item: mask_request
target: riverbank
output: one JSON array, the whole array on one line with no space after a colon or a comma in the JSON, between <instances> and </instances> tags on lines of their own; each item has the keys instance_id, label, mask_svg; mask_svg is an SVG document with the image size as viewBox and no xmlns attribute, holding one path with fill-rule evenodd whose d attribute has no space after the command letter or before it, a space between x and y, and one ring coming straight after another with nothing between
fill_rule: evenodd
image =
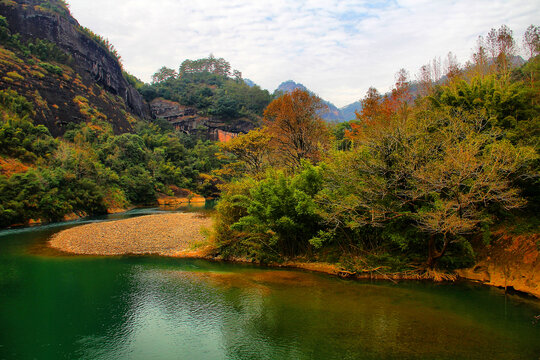
<instances>
[{"instance_id":1,"label":"riverbank","mask_svg":"<svg viewBox=\"0 0 540 360\"><path fill-rule=\"evenodd\" d=\"M501 228L500 230L493 233L495 240L489 245L485 247L479 255L477 262L473 267L465 269L460 269L456 271L459 276L466 279L502 288L511 288L515 290L533 295L540 299L540 234L536 233L530 233L518 235L511 234Z\"/></svg>"},{"instance_id":2,"label":"riverbank","mask_svg":"<svg viewBox=\"0 0 540 360\"><path fill-rule=\"evenodd\" d=\"M149 254L174 257L197 258L221 261L252 263L247 259L240 258L224 259L215 256L215 247L210 244L204 233L212 228L212 218L195 213L172 213L168 214L149 215L122 220L87 224L62 231L54 235L49 242L51 247L64 252L83 255L115 256L133 254ZM500 236L498 241L491 245L475 267L468 269L461 269L453 273L434 271L417 271L394 273L386 273L377 269L370 269L360 272L350 272L336 264L299 259L277 263L265 264L272 267L300 269L355 279L390 280L388 281L412 280L453 281L460 279L471 280L498 287L508 287L540 298L540 258L536 244L540 237L536 235L532 237L523 237Z\"/></svg>"}]
</instances>

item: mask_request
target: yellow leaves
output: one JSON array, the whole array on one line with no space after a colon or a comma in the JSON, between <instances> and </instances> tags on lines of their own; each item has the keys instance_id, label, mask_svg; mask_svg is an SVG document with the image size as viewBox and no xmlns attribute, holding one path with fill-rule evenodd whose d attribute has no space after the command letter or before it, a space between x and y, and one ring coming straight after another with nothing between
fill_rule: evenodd
<instances>
[{"instance_id":1,"label":"yellow leaves","mask_svg":"<svg viewBox=\"0 0 540 360\"><path fill-rule=\"evenodd\" d=\"M40 79L42 79L46 76L40 71L34 70L31 70L30 73L32 76Z\"/></svg>"},{"instance_id":2,"label":"yellow leaves","mask_svg":"<svg viewBox=\"0 0 540 360\"><path fill-rule=\"evenodd\" d=\"M38 91L39 90L35 90L33 94L33 97L36 104L39 109L45 109L49 110L48 104L46 100L44 99L43 98Z\"/></svg>"},{"instance_id":3,"label":"yellow leaves","mask_svg":"<svg viewBox=\"0 0 540 360\"><path fill-rule=\"evenodd\" d=\"M7 6L15 6L18 4L14 1L10 0L1 0L0 3L1 4Z\"/></svg>"},{"instance_id":4,"label":"yellow leaves","mask_svg":"<svg viewBox=\"0 0 540 360\"><path fill-rule=\"evenodd\" d=\"M89 120L95 122L104 121L108 119L103 113L89 105L89 100L84 97L79 95L74 97L73 101L79 108L80 113L84 116Z\"/></svg>"},{"instance_id":5,"label":"yellow leaves","mask_svg":"<svg viewBox=\"0 0 540 360\"><path fill-rule=\"evenodd\" d=\"M19 80L24 80L24 77L16 72L17 71L11 71L6 74L6 76L12 79L12 81Z\"/></svg>"},{"instance_id":6,"label":"yellow leaves","mask_svg":"<svg viewBox=\"0 0 540 360\"><path fill-rule=\"evenodd\" d=\"M253 175L263 171L268 160L268 156L270 152L269 145L271 137L266 129L255 129L246 134L242 134L230 140L229 142L220 144L221 148L226 152L233 154L239 161L239 163L232 164L228 167L227 171L232 174L244 167L247 172Z\"/></svg>"}]
</instances>

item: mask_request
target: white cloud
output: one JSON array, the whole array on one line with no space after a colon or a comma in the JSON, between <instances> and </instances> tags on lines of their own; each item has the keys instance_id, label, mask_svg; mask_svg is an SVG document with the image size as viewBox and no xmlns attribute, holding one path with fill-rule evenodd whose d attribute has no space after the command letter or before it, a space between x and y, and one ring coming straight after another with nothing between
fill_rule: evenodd
<instances>
[{"instance_id":1,"label":"white cloud","mask_svg":"<svg viewBox=\"0 0 540 360\"><path fill-rule=\"evenodd\" d=\"M474 0L390 0L384 1L350 0L230 0L226 2L217 0L155 0L150 2L141 0L70 0L72 13L81 24L106 37L113 43L123 57L125 68L145 81L162 65L177 68L183 60L205 57L210 53L226 59L247 78L272 91L283 81L291 79L302 83L324 98L341 107L361 98L370 85L384 92L393 84L395 71L403 67L414 75L420 66L436 56L443 56L452 50L463 63L469 58L478 35L486 34L491 28L505 24L515 31L516 40L521 44L521 37L527 26L537 20L540 4L534 1Z\"/></svg>"}]
</instances>

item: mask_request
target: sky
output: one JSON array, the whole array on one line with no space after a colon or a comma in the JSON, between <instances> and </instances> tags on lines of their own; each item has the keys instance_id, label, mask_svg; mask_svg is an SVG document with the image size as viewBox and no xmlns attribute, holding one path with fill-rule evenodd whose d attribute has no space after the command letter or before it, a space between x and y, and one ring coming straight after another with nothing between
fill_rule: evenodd
<instances>
[{"instance_id":1,"label":"sky","mask_svg":"<svg viewBox=\"0 0 540 360\"><path fill-rule=\"evenodd\" d=\"M436 57L444 59L451 50L462 64L470 58L478 37L504 24L511 28L519 46L526 28L540 19L540 0L386 0L380 1L346 0L94 0L68 0L72 14L80 24L109 39L120 53L126 70L146 82L150 82L151 75L163 66L177 69L185 59L199 59L212 55L228 60L232 67L241 71L244 76L272 93L282 81L291 80L301 83L321 97L341 107L363 98L368 88L373 85L381 92L389 91L395 80L395 72L404 67L414 81L420 67Z\"/></svg>"}]
</instances>

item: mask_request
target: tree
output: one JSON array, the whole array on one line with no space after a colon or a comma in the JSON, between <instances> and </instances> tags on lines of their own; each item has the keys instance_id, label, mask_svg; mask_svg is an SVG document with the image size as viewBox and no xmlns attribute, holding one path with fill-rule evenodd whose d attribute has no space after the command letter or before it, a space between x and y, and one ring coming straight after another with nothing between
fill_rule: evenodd
<instances>
[{"instance_id":1,"label":"tree","mask_svg":"<svg viewBox=\"0 0 540 360\"><path fill-rule=\"evenodd\" d=\"M511 67L511 59L516 51L516 45L513 36L512 30L507 25L503 25L497 30L492 28L488 34L485 43L487 50L497 67L498 72L504 75L508 75Z\"/></svg>"},{"instance_id":2,"label":"tree","mask_svg":"<svg viewBox=\"0 0 540 360\"><path fill-rule=\"evenodd\" d=\"M282 161L290 168L299 168L304 158L317 163L321 158L321 149L329 148L329 132L325 123L317 112L325 107L320 98L300 89L296 89L291 92L284 94L270 103L264 112L263 120L272 139L271 145L281 157Z\"/></svg>"},{"instance_id":3,"label":"tree","mask_svg":"<svg viewBox=\"0 0 540 360\"><path fill-rule=\"evenodd\" d=\"M432 136L421 138L413 145L425 149L439 147L436 155L423 162L410 161L410 186L404 190L406 197L417 204L417 211L412 215L421 231L429 234L427 267L433 267L437 259L443 256L451 241L459 241L461 235L474 233L482 222L489 221L487 207L494 204L508 210L523 206L525 202L520 196L517 188L512 185L513 175L529 161L535 157L532 149L513 146L508 140L500 140L500 131L493 129L486 131L481 116L455 113L444 116L446 125ZM439 251L435 246L438 240L443 245Z\"/></svg>"},{"instance_id":4,"label":"tree","mask_svg":"<svg viewBox=\"0 0 540 360\"><path fill-rule=\"evenodd\" d=\"M269 147L269 143L271 139L270 135L263 129L255 129L245 134L241 134L229 141L221 144L222 149L227 152L234 154L241 164L234 164L236 165L240 165L247 174L254 175L261 173L264 168L265 162L270 151Z\"/></svg>"},{"instance_id":5,"label":"tree","mask_svg":"<svg viewBox=\"0 0 540 360\"><path fill-rule=\"evenodd\" d=\"M352 131L347 132L345 136L354 141L361 141L373 137L377 133L381 135L387 133L387 127L391 126L396 118L402 118L406 117L409 111L409 104L412 99L408 77L406 70L402 69L396 74L396 83L389 96L382 97L375 88L370 88L362 101L362 111L356 113L358 122L351 124Z\"/></svg>"},{"instance_id":6,"label":"tree","mask_svg":"<svg viewBox=\"0 0 540 360\"><path fill-rule=\"evenodd\" d=\"M153 76L152 74L152 82L153 84L160 83L167 80L177 78L178 75L177 72L173 69L168 68L164 66L158 70Z\"/></svg>"},{"instance_id":7,"label":"tree","mask_svg":"<svg viewBox=\"0 0 540 360\"><path fill-rule=\"evenodd\" d=\"M489 72L489 66L488 55L486 45L483 37L479 36L477 41L477 45L476 52L472 54L473 64L476 75L481 76L486 76Z\"/></svg>"},{"instance_id":8,"label":"tree","mask_svg":"<svg viewBox=\"0 0 540 360\"><path fill-rule=\"evenodd\" d=\"M451 80L459 76L461 71L460 68L459 62L457 61L457 57L451 52L450 51L447 55L446 64L445 62L446 68L446 76L447 76L449 80Z\"/></svg>"},{"instance_id":9,"label":"tree","mask_svg":"<svg viewBox=\"0 0 540 360\"><path fill-rule=\"evenodd\" d=\"M418 80L420 95L425 96L429 95L432 91L434 86L433 71L432 72L431 62L422 66L421 67L417 76Z\"/></svg>"},{"instance_id":10,"label":"tree","mask_svg":"<svg viewBox=\"0 0 540 360\"><path fill-rule=\"evenodd\" d=\"M523 43L524 47L528 53L530 59L531 58L540 54L540 27L532 25L530 25L527 29L524 35L523 39Z\"/></svg>"},{"instance_id":11,"label":"tree","mask_svg":"<svg viewBox=\"0 0 540 360\"><path fill-rule=\"evenodd\" d=\"M327 190L320 200L326 221L334 227L389 227L398 220L418 230L424 237L428 253L426 266L430 268L434 266L437 259L444 255L450 243L464 241L460 236L477 231L480 224L488 220L487 207L499 206L507 210L522 206L524 202L512 182L514 174L535 158L533 149L512 145L509 141L502 139L500 130L486 127L487 119L480 114L443 110L423 110L403 118L395 116L389 119L390 124L381 131L370 131L368 125L352 152L335 154L327 169L326 178Z\"/></svg>"},{"instance_id":12,"label":"tree","mask_svg":"<svg viewBox=\"0 0 540 360\"><path fill-rule=\"evenodd\" d=\"M305 252L310 246L319 246L318 240L313 240L319 229L320 217L317 213L314 198L322 188L323 180L320 167L304 163L302 171L292 177L288 177L282 172L270 172L266 178L254 184L250 190L248 196L242 196L245 208L245 216L239 218L237 222L231 225L231 229L243 232L245 236L255 242L262 247L261 255L271 253L289 256L295 256Z\"/></svg>"},{"instance_id":13,"label":"tree","mask_svg":"<svg viewBox=\"0 0 540 360\"><path fill-rule=\"evenodd\" d=\"M370 87L367 92L365 97L361 102L362 104L360 112L356 114L357 118L363 121L370 121L370 122L374 121L381 111L381 107L382 97L376 88Z\"/></svg>"},{"instance_id":14,"label":"tree","mask_svg":"<svg viewBox=\"0 0 540 360\"><path fill-rule=\"evenodd\" d=\"M465 79L460 79L448 85L441 88L437 95L429 98L438 106L449 106L467 111L479 110L483 110L490 119L488 126L499 126L509 129L515 128L519 122L525 118L524 113L528 110L529 106L523 86L518 83L508 84L505 79L499 79L494 75L483 77L473 77L468 83Z\"/></svg>"},{"instance_id":15,"label":"tree","mask_svg":"<svg viewBox=\"0 0 540 360\"><path fill-rule=\"evenodd\" d=\"M215 58L211 53L208 58L204 58L195 60L185 60L181 65L179 69L179 73L180 77L184 76L185 74L206 72L215 74L227 77L231 77L231 66L229 62L222 58ZM234 72L235 78L242 75L238 72Z\"/></svg>"}]
</instances>

